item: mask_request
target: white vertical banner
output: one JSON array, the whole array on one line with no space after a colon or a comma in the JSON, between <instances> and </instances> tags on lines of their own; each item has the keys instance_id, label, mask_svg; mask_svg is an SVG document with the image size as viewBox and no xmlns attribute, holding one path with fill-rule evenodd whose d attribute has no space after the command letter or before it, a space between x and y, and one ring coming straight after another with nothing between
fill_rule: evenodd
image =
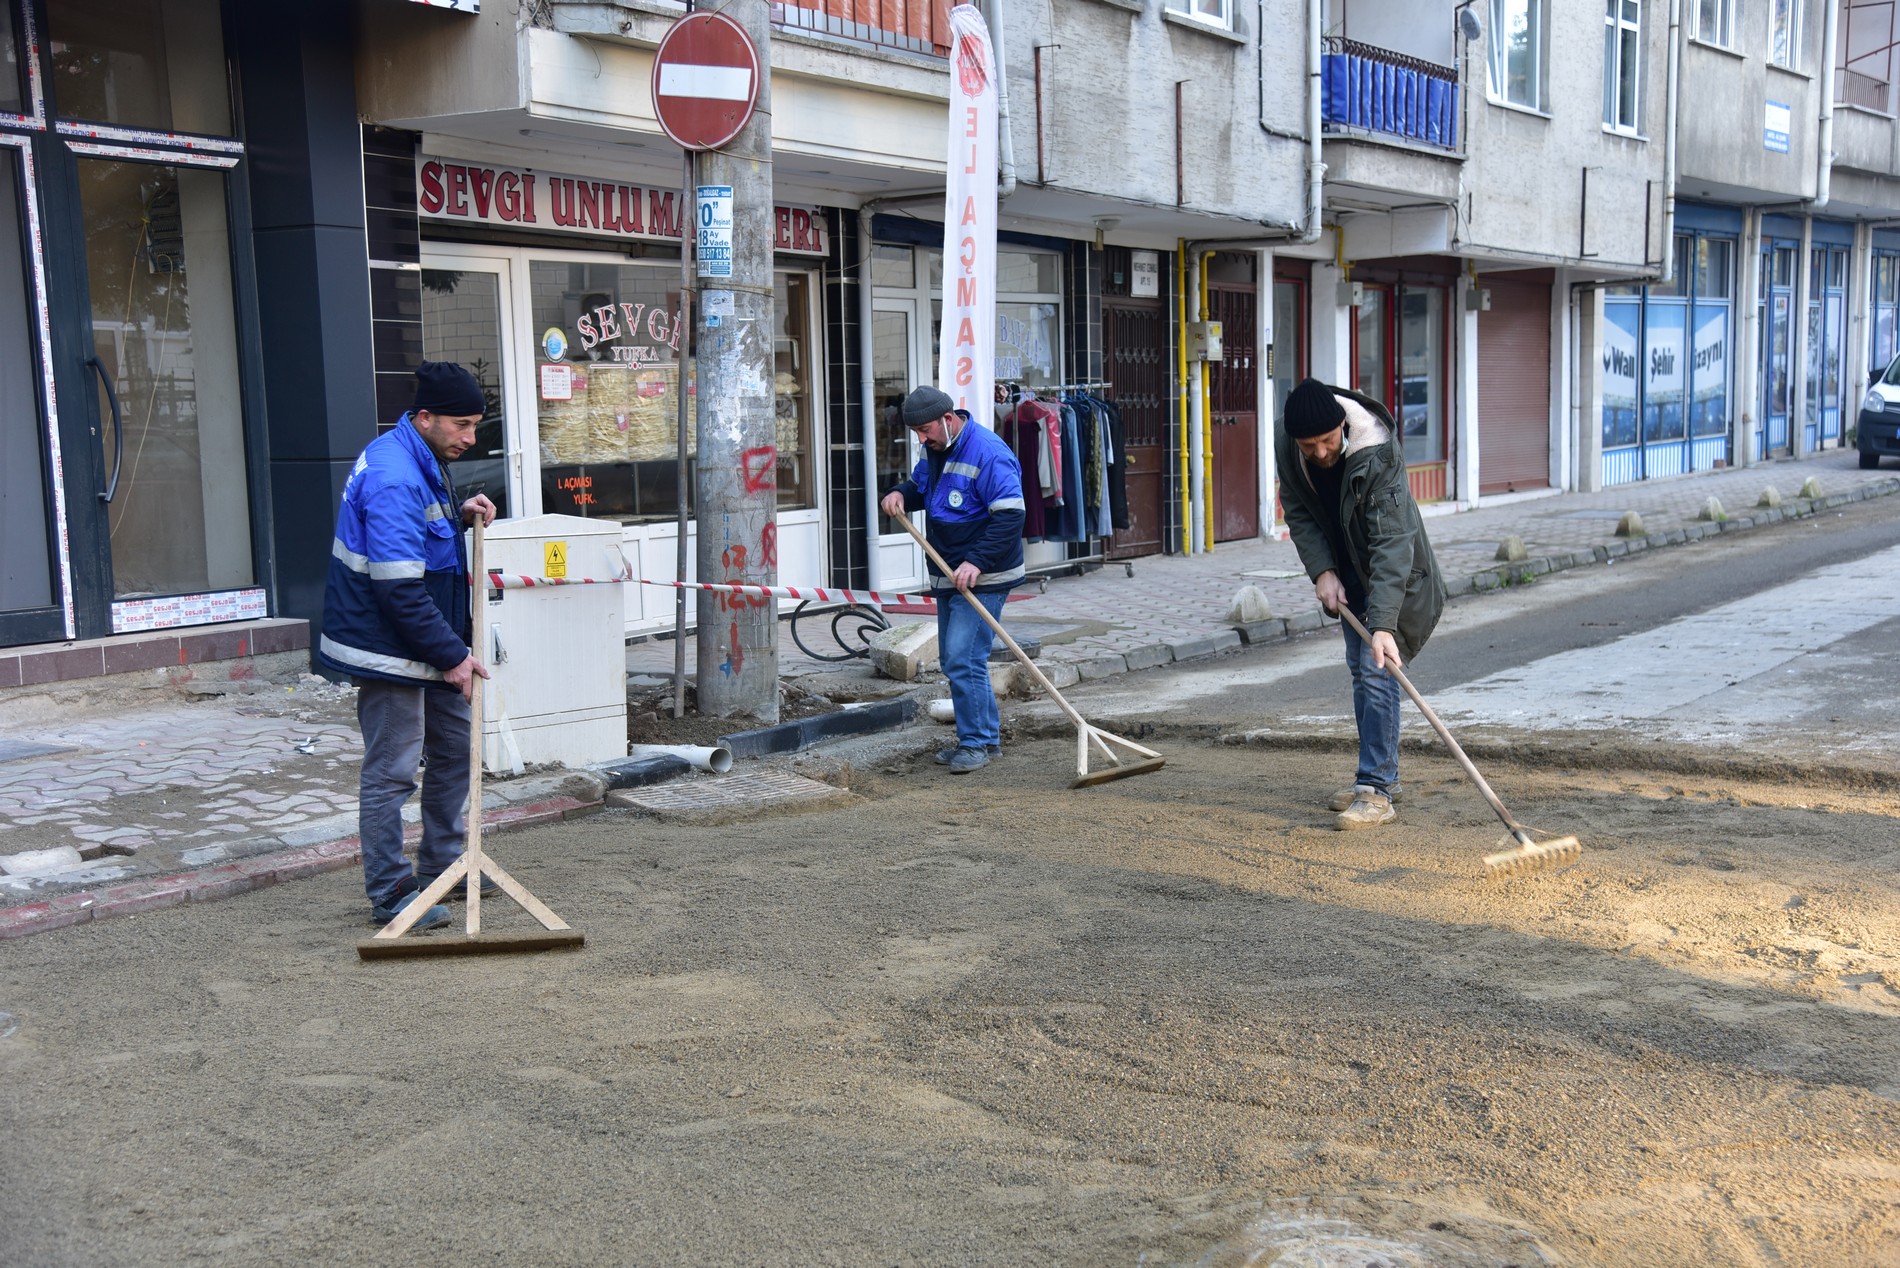
<instances>
[{"instance_id":1,"label":"white vertical banner","mask_svg":"<svg viewBox=\"0 0 1900 1268\"><path fill-rule=\"evenodd\" d=\"M978 7L961 3L950 10L952 43L943 281L944 285L938 386L982 424L993 427L994 344L996 339L997 115L996 69L987 27Z\"/></svg>"}]
</instances>

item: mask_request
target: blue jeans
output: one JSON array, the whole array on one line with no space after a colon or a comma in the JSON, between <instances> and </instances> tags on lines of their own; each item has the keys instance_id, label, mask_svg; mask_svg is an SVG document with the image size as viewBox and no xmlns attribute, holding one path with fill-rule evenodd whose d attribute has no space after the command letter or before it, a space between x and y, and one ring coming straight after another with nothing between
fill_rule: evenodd
<instances>
[{"instance_id":1,"label":"blue jeans","mask_svg":"<svg viewBox=\"0 0 1900 1268\"><path fill-rule=\"evenodd\" d=\"M1352 677L1353 710L1360 741L1356 785L1366 785L1390 794L1399 789L1398 754L1400 730L1401 689L1391 672L1373 667L1372 650L1350 626L1342 622L1347 663Z\"/></svg>"},{"instance_id":2,"label":"blue jeans","mask_svg":"<svg viewBox=\"0 0 1900 1268\"><path fill-rule=\"evenodd\" d=\"M937 606L939 664L949 682L959 746L979 749L1000 744L1000 716L989 676L988 659L994 638L992 629L957 590L940 588L933 593ZM1007 592L972 593L992 617L1000 618Z\"/></svg>"},{"instance_id":3,"label":"blue jeans","mask_svg":"<svg viewBox=\"0 0 1900 1268\"><path fill-rule=\"evenodd\" d=\"M374 905L390 906L417 883L403 852L402 806L417 789L418 764L427 756L421 786L422 835L417 860L423 875L438 875L462 855L465 836L464 808L470 784L471 707L458 690L412 687L380 680L358 679L358 718L365 748L359 783L359 833L367 894Z\"/></svg>"}]
</instances>

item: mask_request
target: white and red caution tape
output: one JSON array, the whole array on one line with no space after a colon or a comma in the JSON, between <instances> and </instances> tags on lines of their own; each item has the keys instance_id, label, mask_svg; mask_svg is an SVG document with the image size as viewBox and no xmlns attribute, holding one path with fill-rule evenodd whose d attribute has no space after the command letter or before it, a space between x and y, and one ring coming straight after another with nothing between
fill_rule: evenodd
<instances>
[{"instance_id":1,"label":"white and red caution tape","mask_svg":"<svg viewBox=\"0 0 1900 1268\"><path fill-rule=\"evenodd\" d=\"M931 594L903 594L836 588L773 586L736 583L702 583L643 579L642 584L730 593L759 594L792 599L877 606L934 599Z\"/></svg>"},{"instance_id":2,"label":"white and red caution tape","mask_svg":"<svg viewBox=\"0 0 1900 1268\"><path fill-rule=\"evenodd\" d=\"M905 594L837 588L775 586L737 583L705 583L625 577L601 579L540 577L489 571L490 589L523 589L549 586L611 584L633 581L648 585L729 593L766 595L803 601L832 602L876 606L932 600L938 596L930 594Z\"/></svg>"}]
</instances>

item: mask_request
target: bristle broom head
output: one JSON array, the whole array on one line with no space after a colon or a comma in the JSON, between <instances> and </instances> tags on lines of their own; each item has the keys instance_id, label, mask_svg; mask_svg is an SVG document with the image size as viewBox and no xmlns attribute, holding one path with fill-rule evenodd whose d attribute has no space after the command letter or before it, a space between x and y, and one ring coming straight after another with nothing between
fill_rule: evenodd
<instances>
[{"instance_id":1,"label":"bristle broom head","mask_svg":"<svg viewBox=\"0 0 1900 1268\"><path fill-rule=\"evenodd\" d=\"M1565 836L1546 841L1518 843L1507 837L1512 847L1483 857L1488 876L1498 877L1525 874L1569 865L1580 858L1582 847L1577 836Z\"/></svg>"}]
</instances>

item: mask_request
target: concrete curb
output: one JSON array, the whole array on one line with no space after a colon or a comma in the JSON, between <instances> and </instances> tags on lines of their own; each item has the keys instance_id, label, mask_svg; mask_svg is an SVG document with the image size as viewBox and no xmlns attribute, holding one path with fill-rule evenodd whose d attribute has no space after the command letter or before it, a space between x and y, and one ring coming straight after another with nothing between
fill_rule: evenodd
<instances>
[{"instance_id":1,"label":"concrete curb","mask_svg":"<svg viewBox=\"0 0 1900 1268\"><path fill-rule=\"evenodd\" d=\"M231 848L259 850L255 856L195 871L79 891L0 910L0 941L98 920L225 898L293 879L354 866L361 862L358 838L353 834L335 839L273 850L273 844L289 844L280 837L255 838ZM559 797L487 812L483 825L484 836L583 817L601 810L603 801ZM406 843L420 839L419 825L405 830Z\"/></svg>"}]
</instances>

